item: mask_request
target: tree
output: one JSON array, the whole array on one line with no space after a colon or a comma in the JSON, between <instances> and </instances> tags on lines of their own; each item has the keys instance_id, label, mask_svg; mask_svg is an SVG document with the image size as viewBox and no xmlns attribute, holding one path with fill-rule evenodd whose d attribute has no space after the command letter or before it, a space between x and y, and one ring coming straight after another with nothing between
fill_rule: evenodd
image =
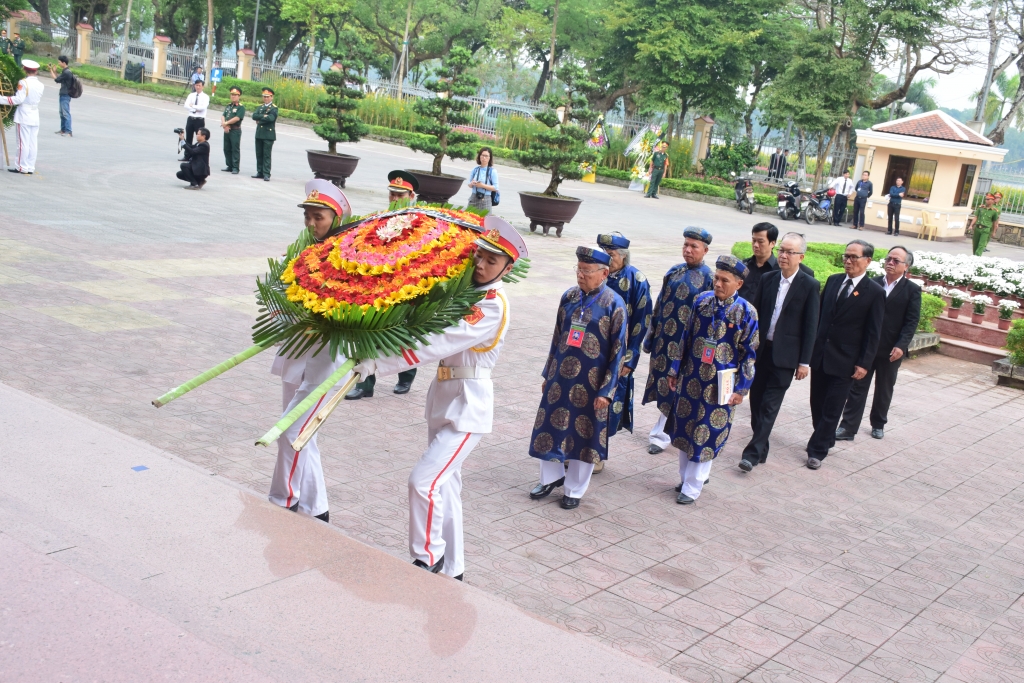
<instances>
[{"instance_id":1,"label":"tree","mask_svg":"<svg viewBox=\"0 0 1024 683\"><path fill-rule=\"evenodd\" d=\"M319 30L327 27L327 20L331 16L343 13L346 9L346 0L282 0L281 11L281 17L303 25L309 42L308 54L305 71L305 82L309 83L317 34Z\"/></svg>"},{"instance_id":2,"label":"tree","mask_svg":"<svg viewBox=\"0 0 1024 683\"><path fill-rule=\"evenodd\" d=\"M431 173L441 176L441 164L444 156L454 159L474 159L479 139L475 134L457 131L457 127L467 125L471 120L468 113L473 107L472 103L461 98L473 96L479 86L479 80L468 72L477 65L469 49L460 46L454 46L433 73L433 79L423 85L437 95L432 98L418 98L414 104L414 111L422 117L416 128L418 132L427 134L427 139L414 139L408 144L411 149L426 152L434 157Z\"/></svg>"},{"instance_id":3,"label":"tree","mask_svg":"<svg viewBox=\"0 0 1024 683\"><path fill-rule=\"evenodd\" d=\"M579 179L584 175L580 164L597 162L598 154L597 150L589 146L591 125L596 121L597 114L588 107L587 95L598 86L586 80L583 68L570 64L560 67L559 76L565 86L565 92L549 94L543 100L549 108L535 115L537 119L549 129L540 133L531 142L527 150L520 154L520 161L528 167L541 168L550 172L549 184L542 194L553 197L559 196L557 191L561 182L567 179Z\"/></svg>"},{"instance_id":4,"label":"tree","mask_svg":"<svg viewBox=\"0 0 1024 683\"><path fill-rule=\"evenodd\" d=\"M336 153L337 142L358 142L370 129L352 112L358 105L357 100L363 98L363 92L353 87L365 82L361 75L363 64L358 55L351 51L342 49L329 55L337 67L322 73L325 92L318 100L315 112L320 122L314 129L315 134L328 142L330 154Z\"/></svg>"}]
</instances>

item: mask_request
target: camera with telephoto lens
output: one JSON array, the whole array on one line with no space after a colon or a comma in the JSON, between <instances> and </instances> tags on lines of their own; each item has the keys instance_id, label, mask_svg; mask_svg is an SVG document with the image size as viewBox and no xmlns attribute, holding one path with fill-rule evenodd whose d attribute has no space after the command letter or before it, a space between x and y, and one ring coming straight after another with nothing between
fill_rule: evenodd
<instances>
[{"instance_id":1,"label":"camera with telephoto lens","mask_svg":"<svg viewBox=\"0 0 1024 683\"><path fill-rule=\"evenodd\" d=\"M181 134L185 133L185 130L182 128L176 128L172 131L176 134Z\"/></svg>"}]
</instances>

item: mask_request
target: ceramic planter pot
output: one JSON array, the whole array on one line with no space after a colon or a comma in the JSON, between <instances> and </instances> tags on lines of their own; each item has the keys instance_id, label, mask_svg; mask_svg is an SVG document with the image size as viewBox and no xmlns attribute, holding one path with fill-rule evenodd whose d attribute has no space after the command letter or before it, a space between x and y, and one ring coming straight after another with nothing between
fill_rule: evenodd
<instances>
[{"instance_id":1,"label":"ceramic planter pot","mask_svg":"<svg viewBox=\"0 0 1024 683\"><path fill-rule=\"evenodd\" d=\"M406 169L406 172L413 176L418 182L417 200L425 202L443 204L448 203L451 198L459 192L465 180L461 177L445 174L435 175L427 171Z\"/></svg>"},{"instance_id":2,"label":"ceramic planter pot","mask_svg":"<svg viewBox=\"0 0 1024 683\"><path fill-rule=\"evenodd\" d=\"M344 189L346 179L353 174L359 161L359 157L320 150L306 150L308 163L316 178L326 179Z\"/></svg>"},{"instance_id":3,"label":"ceramic planter pot","mask_svg":"<svg viewBox=\"0 0 1024 683\"><path fill-rule=\"evenodd\" d=\"M981 324L983 321L985 316L983 312L980 314L972 311L971 316L971 322L974 324Z\"/></svg>"},{"instance_id":4,"label":"ceramic planter pot","mask_svg":"<svg viewBox=\"0 0 1024 683\"><path fill-rule=\"evenodd\" d=\"M577 213L582 202L582 199L568 197L551 197L539 193L519 192L523 213L531 220L530 227L531 232L535 232L538 226L542 228L546 236L551 228L556 228L556 236L560 237L565 223L570 222Z\"/></svg>"},{"instance_id":5,"label":"ceramic planter pot","mask_svg":"<svg viewBox=\"0 0 1024 683\"><path fill-rule=\"evenodd\" d=\"M960 312L960 308L956 308L948 307L947 310L947 317L951 319L958 319Z\"/></svg>"},{"instance_id":6,"label":"ceramic planter pot","mask_svg":"<svg viewBox=\"0 0 1024 683\"><path fill-rule=\"evenodd\" d=\"M998 324L998 329L1005 331L1009 329L1013 320L1009 319L999 318L997 322Z\"/></svg>"}]
</instances>

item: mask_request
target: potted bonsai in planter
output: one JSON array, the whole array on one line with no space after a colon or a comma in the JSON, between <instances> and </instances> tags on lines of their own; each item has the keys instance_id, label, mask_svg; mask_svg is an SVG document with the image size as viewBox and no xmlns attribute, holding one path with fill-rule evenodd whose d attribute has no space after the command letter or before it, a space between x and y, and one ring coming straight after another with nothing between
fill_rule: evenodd
<instances>
[{"instance_id":1,"label":"potted bonsai in planter","mask_svg":"<svg viewBox=\"0 0 1024 683\"><path fill-rule=\"evenodd\" d=\"M1018 302L1007 299L1001 299L998 303L998 329L1003 330L1009 330L1011 324L1011 320L1014 313L1020 306Z\"/></svg>"},{"instance_id":2,"label":"potted bonsai in planter","mask_svg":"<svg viewBox=\"0 0 1024 683\"><path fill-rule=\"evenodd\" d=\"M354 87L362 84L364 80L360 74L363 63L352 49L328 55L335 63L330 70L322 72L325 92L318 100L315 112L320 122L314 129L315 134L328 142L328 150L307 150L307 161L316 178L327 179L340 187L345 187L345 180L354 172L360 157L338 153L336 147L338 142L357 142L368 133L368 128L353 112L357 107L357 100L363 97L363 93Z\"/></svg>"},{"instance_id":3,"label":"potted bonsai in planter","mask_svg":"<svg viewBox=\"0 0 1024 683\"><path fill-rule=\"evenodd\" d=\"M475 135L457 129L471 122L470 112L474 105L464 98L475 95L479 86L479 80L467 72L477 64L466 47L455 46L432 73L433 78L423 86L436 93L436 97L418 99L413 106L414 111L422 117L415 130L425 135L413 137L408 144L410 148L434 156L431 171L406 169L419 183L419 200L430 203L445 203L460 190L465 178L441 173L441 162L446 155L451 159L474 159L480 139Z\"/></svg>"},{"instance_id":4,"label":"potted bonsai in planter","mask_svg":"<svg viewBox=\"0 0 1024 683\"><path fill-rule=\"evenodd\" d=\"M598 152L587 144L590 138L590 126L597 117L588 106L585 94L596 87L585 79L583 70L575 65L566 65L559 70L559 77L566 89L563 93L547 95L543 100L549 109L535 115L549 129L539 133L524 152L520 153L520 160L525 166L546 170L550 173L549 185L542 193L519 192L524 214L531 220L530 227L532 232L541 226L546 235L553 226L556 230L556 236L560 237L565 223L571 221L583 200L557 194L560 183L567 179L580 179L583 174L582 165L596 163Z\"/></svg>"}]
</instances>

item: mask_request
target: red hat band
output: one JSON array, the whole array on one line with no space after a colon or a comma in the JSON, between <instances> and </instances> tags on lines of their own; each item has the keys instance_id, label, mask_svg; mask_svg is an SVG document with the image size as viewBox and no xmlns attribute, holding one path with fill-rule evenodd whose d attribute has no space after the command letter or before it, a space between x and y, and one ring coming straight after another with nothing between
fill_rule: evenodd
<instances>
[{"instance_id":1,"label":"red hat band","mask_svg":"<svg viewBox=\"0 0 1024 683\"><path fill-rule=\"evenodd\" d=\"M412 185L407 181L399 177L397 177L389 183L389 188L396 189L404 190L410 192L414 192Z\"/></svg>"},{"instance_id":2,"label":"red hat band","mask_svg":"<svg viewBox=\"0 0 1024 683\"><path fill-rule=\"evenodd\" d=\"M519 260L519 253L516 247L507 239L501 235L499 230L493 229L483 233L482 238L489 243L499 248L515 260Z\"/></svg>"}]
</instances>

